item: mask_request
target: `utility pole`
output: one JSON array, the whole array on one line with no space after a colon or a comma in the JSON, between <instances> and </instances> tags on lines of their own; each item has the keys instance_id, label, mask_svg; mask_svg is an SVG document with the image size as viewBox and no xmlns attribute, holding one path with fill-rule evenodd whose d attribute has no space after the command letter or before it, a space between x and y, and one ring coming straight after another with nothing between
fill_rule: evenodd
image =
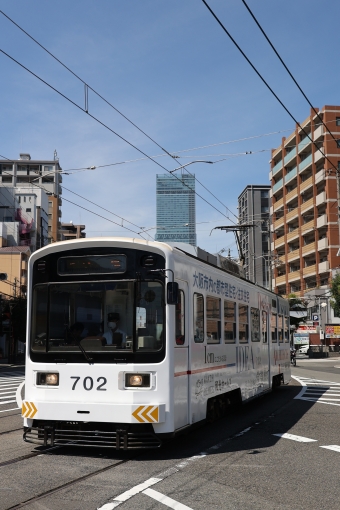
<instances>
[{"instance_id":1,"label":"utility pole","mask_svg":"<svg viewBox=\"0 0 340 510\"><path fill-rule=\"evenodd\" d=\"M244 254L243 253L238 233L239 231L244 230L248 228L252 228L256 226L257 225L251 224L247 224L249 225L240 225L224 226L220 226L216 227L211 230L210 235L213 230L217 229L234 232L238 248L239 255L240 261L242 267L244 266L245 258Z\"/></svg>"}]
</instances>

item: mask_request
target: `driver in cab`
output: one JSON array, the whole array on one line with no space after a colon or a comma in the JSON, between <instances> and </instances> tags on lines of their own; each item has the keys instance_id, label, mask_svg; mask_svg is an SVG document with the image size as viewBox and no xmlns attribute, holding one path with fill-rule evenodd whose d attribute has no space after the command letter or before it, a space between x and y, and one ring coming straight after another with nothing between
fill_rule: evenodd
<instances>
[{"instance_id":1,"label":"driver in cab","mask_svg":"<svg viewBox=\"0 0 340 510\"><path fill-rule=\"evenodd\" d=\"M117 347L126 348L126 333L120 329L120 314L115 312L110 312L112 313L108 313L107 319L108 323L108 330L103 334L103 338L105 338L107 345L116 345Z\"/></svg>"}]
</instances>

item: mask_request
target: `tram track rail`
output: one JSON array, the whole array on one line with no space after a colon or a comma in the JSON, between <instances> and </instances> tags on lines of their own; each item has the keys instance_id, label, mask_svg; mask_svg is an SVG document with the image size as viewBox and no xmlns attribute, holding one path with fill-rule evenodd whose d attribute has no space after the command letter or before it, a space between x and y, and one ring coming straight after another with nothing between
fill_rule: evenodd
<instances>
[{"instance_id":1,"label":"tram track rail","mask_svg":"<svg viewBox=\"0 0 340 510\"><path fill-rule=\"evenodd\" d=\"M12 510L22 508L30 504L40 500L47 496L57 493L71 486L84 481L98 475L115 468L119 467L124 464L132 460L135 460L138 456L133 457L129 458L120 460L110 465L74 479L64 483L52 489L50 489L28 499L7 508L7 510ZM21 458L15 459L18 461L35 456L38 456L44 454L43 452L38 452L40 453L28 455ZM10 461L0 464L0 468L3 465L7 465ZM62 447L54 447L57 448L64 448Z\"/></svg>"}]
</instances>

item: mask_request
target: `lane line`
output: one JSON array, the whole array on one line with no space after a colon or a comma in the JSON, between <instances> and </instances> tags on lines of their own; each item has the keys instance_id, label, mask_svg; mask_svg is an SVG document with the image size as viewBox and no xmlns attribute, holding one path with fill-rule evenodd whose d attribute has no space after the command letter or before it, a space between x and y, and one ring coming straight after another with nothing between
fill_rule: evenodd
<instances>
[{"instance_id":1,"label":"lane line","mask_svg":"<svg viewBox=\"0 0 340 510\"><path fill-rule=\"evenodd\" d=\"M13 408L4 410L1 410L0 413L2 413L14 410L20 409L18 406L17 408Z\"/></svg>"},{"instance_id":2,"label":"lane line","mask_svg":"<svg viewBox=\"0 0 340 510\"><path fill-rule=\"evenodd\" d=\"M146 489L143 493L154 499L159 502L175 510L193 510L193 509L166 496L152 489Z\"/></svg>"},{"instance_id":3,"label":"lane line","mask_svg":"<svg viewBox=\"0 0 340 510\"><path fill-rule=\"evenodd\" d=\"M322 448L332 450L340 453L340 446L338 445L331 445L327 446L320 446L320 448Z\"/></svg>"},{"instance_id":4,"label":"lane line","mask_svg":"<svg viewBox=\"0 0 340 510\"><path fill-rule=\"evenodd\" d=\"M5 401L0 403L0 405L4 405L10 403L16 403L16 400L8 400L10 401Z\"/></svg>"},{"instance_id":5,"label":"lane line","mask_svg":"<svg viewBox=\"0 0 340 510\"><path fill-rule=\"evenodd\" d=\"M313 442L317 442L317 440L312 439L301 436L299 436L287 433L278 433L274 434L271 434L285 439L288 439L299 442L306 442L304 443Z\"/></svg>"}]
</instances>

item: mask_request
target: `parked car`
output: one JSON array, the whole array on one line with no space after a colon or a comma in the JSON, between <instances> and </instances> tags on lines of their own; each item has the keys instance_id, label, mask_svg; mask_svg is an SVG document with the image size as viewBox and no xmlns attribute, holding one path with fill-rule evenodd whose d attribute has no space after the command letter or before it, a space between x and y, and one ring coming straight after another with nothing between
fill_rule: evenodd
<instances>
[{"instance_id":1,"label":"parked car","mask_svg":"<svg viewBox=\"0 0 340 510\"><path fill-rule=\"evenodd\" d=\"M309 349L309 345L303 345L303 346L298 349L297 348L297 353L300 354L306 354L307 356Z\"/></svg>"}]
</instances>

